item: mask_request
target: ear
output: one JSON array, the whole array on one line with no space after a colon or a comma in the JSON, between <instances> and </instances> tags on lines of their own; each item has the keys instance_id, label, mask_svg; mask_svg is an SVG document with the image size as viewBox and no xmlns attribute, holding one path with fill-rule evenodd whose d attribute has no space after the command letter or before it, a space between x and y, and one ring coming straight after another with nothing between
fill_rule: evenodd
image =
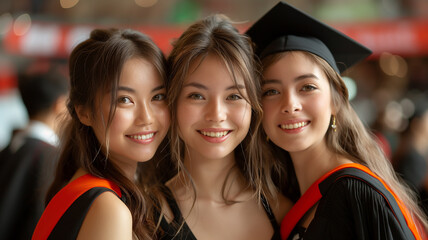
<instances>
[{"instance_id":1,"label":"ear","mask_svg":"<svg viewBox=\"0 0 428 240\"><path fill-rule=\"evenodd\" d=\"M90 112L89 113L88 109L81 105L77 106L75 106L75 110L79 119L81 123L87 126L92 126L92 120Z\"/></svg>"}]
</instances>

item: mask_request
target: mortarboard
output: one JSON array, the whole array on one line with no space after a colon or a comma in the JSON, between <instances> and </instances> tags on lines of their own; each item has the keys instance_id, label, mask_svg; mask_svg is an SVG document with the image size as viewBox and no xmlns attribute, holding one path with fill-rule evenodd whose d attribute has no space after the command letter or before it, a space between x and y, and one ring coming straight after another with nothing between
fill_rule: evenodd
<instances>
[{"instance_id":1,"label":"mortarboard","mask_svg":"<svg viewBox=\"0 0 428 240\"><path fill-rule=\"evenodd\" d=\"M344 34L286 3L281 1L248 29L246 33L256 45L255 53L261 58L274 53L290 50L301 50L310 52L317 55L327 61L333 68L336 72L340 73L371 54L370 50Z\"/></svg>"}]
</instances>

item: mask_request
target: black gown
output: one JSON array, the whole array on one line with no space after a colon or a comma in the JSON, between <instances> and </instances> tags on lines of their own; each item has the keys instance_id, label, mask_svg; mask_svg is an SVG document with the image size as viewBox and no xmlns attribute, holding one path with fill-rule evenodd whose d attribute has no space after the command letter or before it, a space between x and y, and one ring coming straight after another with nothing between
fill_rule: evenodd
<instances>
[{"instance_id":1,"label":"black gown","mask_svg":"<svg viewBox=\"0 0 428 240\"><path fill-rule=\"evenodd\" d=\"M365 183L359 180L351 178L344 178L333 184L327 193L320 201L317 208L314 219L303 234L302 238L296 238L295 233L304 231L301 227L297 227L288 239L369 239L373 240L377 239L381 240L390 239L407 239L404 235L399 224L396 220L393 214L385 200L379 193Z\"/></svg>"},{"instance_id":2,"label":"black gown","mask_svg":"<svg viewBox=\"0 0 428 240\"><path fill-rule=\"evenodd\" d=\"M57 161L58 152L57 148L45 142L35 138L27 137L23 145L16 151L12 151L10 145L5 148L0 154L0 191L2 195L0 199L0 240L5 239L13 239L17 240L22 239L30 239L33 231L44 209L44 199L48 187L53 180L55 165Z\"/></svg>"},{"instance_id":3,"label":"black gown","mask_svg":"<svg viewBox=\"0 0 428 240\"><path fill-rule=\"evenodd\" d=\"M322 196L318 203L314 217L307 229L303 228L299 221L291 232L287 239L291 240L308 239L356 239L360 240L365 239L383 239L415 239L397 202L390 191L386 189L382 183L364 172L357 169L343 169L334 173L318 184L319 190ZM353 173L361 174L362 178L352 176ZM286 219L291 219L286 216L281 227L287 224Z\"/></svg>"}]
</instances>

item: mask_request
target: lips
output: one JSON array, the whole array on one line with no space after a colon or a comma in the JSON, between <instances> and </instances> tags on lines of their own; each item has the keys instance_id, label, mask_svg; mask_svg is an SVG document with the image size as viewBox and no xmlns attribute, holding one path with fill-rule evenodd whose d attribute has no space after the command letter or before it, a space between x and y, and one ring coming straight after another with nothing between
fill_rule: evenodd
<instances>
[{"instance_id":1,"label":"lips","mask_svg":"<svg viewBox=\"0 0 428 240\"><path fill-rule=\"evenodd\" d=\"M305 126L308 125L309 122L307 121L300 121L302 122L298 122L287 124L281 124L280 127L282 129L291 130L300 128Z\"/></svg>"},{"instance_id":2,"label":"lips","mask_svg":"<svg viewBox=\"0 0 428 240\"><path fill-rule=\"evenodd\" d=\"M224 129L202 129L197 131L200 135L201 133L202 138L211 143L220 143L226 141L227 138L229 137L232 130Z\"/></svg>"},{"instance_id":3,"label":"lips","mask_svg":"<svg viewBox=\"0 0 428 240\"><path fill-rule=\"evenodd\" d=\"M128 135L128 137L138 140L144 140L152 138L154 135L154 133L149 133L149 134L133 135Z\"/></svg>"},{"instance_id":4,"label":"lips","mask_svg":"<svg viewBox=\"0 0 428 240\"><path fill-rule=\"evenodd\" d=\"M224 136L228 134L231 131L198 131L203 135L209 137L215 138L219 138Z\"/></svg>"},{"instance_id":5,"label":"lips","mask_svg":"<svg viewBox=\"0 0 428 240\"><path fill-rule=\"evenodd\" d=\"M149 132L147 133L140 133L131 135L127 135L125 136L129 138L133 141L138 143L142 143L146 144L151 142L154 141L154 137L156 134L156 132Z\"/></svg>"}]
</instances>

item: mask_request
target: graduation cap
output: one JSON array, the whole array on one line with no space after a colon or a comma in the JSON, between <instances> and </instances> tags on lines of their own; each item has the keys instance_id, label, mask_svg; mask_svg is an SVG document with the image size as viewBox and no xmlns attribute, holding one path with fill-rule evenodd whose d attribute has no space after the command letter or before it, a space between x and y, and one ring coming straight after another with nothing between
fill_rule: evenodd
<instances>
[{"instance_id":1,"label":"graduation cap","mask_svg":"<svg viewBox=\"0 0 428 240\"><path fill-rule=\"evenodd\" d=\"M372 53L369 49L342 33L286 3L281 1L248 29L246 33L256 45L255 52L261 59L268 55L280 52L292 50L301 50L310 52L326 60L335 71L339 74L359 61L367 57Z\"/></svg>"}]
</instances>

